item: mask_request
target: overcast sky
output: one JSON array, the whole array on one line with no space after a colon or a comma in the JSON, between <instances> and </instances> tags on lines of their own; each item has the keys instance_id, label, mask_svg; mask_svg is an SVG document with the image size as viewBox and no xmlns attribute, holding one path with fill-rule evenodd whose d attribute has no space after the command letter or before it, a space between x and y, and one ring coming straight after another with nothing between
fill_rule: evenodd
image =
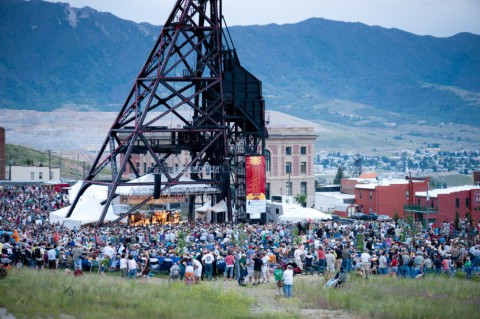
<instances>
[{"instance_id":1,"label":"overcast sky","mask_svg":"<svg viewBox=\"0 0 480 319\"><path fill-rule=\"evenodd\" d=\"M319 17L334 20L350 22L360 22L370 25L377 25L389 28L397 28L420 35L432 35L440 37L450 36L460 32L470 32L480 35L480 0L223 0L223 13L229 26L276 23L281 24L298 22L313 17ZM177 0L62 0L76 7L89 6L99 11L110 12L121 18L138 22L147 22L157 25L163 24ZM59 2L55 0L48 0L52 2Z\"/></svg>"}]
</instances>

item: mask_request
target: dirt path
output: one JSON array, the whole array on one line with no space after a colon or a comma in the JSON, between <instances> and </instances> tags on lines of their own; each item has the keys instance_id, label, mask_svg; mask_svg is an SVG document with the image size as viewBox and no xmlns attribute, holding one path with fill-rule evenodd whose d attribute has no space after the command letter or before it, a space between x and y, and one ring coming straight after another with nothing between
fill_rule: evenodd
<instances>
[{"instance_id":1,"label":"dirt path","mask_svg":"<svg viewBox=\"0 0 480 319\"><path fill-rule=\"evenodd\" d=\"M285 298L282 296L276 296L276 288L273 282L263 284L254 286L250 285L246 287L240 287L236 281L225 281L222 280L211 283L213 284L220 285L225 288L229 289L233 289L241 293L254 298L256 301L250 310L254 313L262 313L266 312L273 313L291 313L292 317L299 316L303 319L316 319L320 318L329 319L355 319L354 315L346 311L342 310L314 309L305 308L301 301L298 297L295 297L295 293L301 293L293 290L293 298L289 299ZM315 276L295 276L295 282L304 281L324 281L323 277Z\"/></svg>"}]
</instances>

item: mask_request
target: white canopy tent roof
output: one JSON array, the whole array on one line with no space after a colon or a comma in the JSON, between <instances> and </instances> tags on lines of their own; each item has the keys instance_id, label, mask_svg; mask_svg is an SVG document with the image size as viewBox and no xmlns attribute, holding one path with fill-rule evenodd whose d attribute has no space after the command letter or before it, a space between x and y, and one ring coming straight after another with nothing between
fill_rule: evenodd
<instances>
[{"instance_id":1,"label":"white canopy tent roof","mask_svg":"<svg viewBox=\"0 0 480 319\"><path fill-rule=\"evenodd\" d=\"M212 206L211 207L211 202L209 201L207 202L202 206L196 209L195 208L195 212L202 213L206 213Z\"/></svg>"},{"instance_id":2,"label":"white canopy tent roof","mask_svg":"<svg viewBox=\"0 0 480 319\"><path fill-rule=\"evenodd\" d=\"M284 222L299 222L309 220L330 220L333 218L329 215L319 211L312 208L308 208L302 207L298 205L292 205L285 208L284 210L284 214L279 217L279 221Z\"/></svg>"},{"instance_id":3,"label":"white canopy tent roof","mask_svg":"<svg viewBox=\"0 0 480 319\"><path fill-rule=\"evenodd\" d=\"M86 224L97 222L100 217L104 207L101 203L103 201L107 198L107 194L108 188L105 186L91 185L85 192L78 202L72 214L69 218L65 218L70 208L70 206L61 209L50 213L50 223L59 223L68 228L72 228L75 226L80 226ZM104 220L106 222L115 220L119 217L114 214L112 206L110 206ZM72 201L80 188L81 182L80 182L72 186L69 193L70 199Z\"/></svg>"},{"instance_id":4,"label":"white canopy tent roof","mask_svg":"<svg viewBox=\"0 0 480 319\"><path fill-rule=\"evenodd\" d=\"M206 210L209 212L216 212L214 213L223 212L227 212L228 209L225 201L223 200L221 200L221 201L209 209Z\"/></svg>"}]
</instances>

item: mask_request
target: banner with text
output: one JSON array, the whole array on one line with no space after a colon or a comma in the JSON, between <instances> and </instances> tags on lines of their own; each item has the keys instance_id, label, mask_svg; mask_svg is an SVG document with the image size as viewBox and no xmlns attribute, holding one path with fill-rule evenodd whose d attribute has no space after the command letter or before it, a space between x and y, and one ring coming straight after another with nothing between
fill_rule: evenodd
<instances>
[{"instance_id":1,"label":"banner with text","mask_svg":"<svg viewBox=\"0 0 480 319\"><path fill-rule=\"evenodd\" d=\"M251 219L260 219L262 213L266 213L266 175L265 156L246 156L246 201L247 199L246 211L249 215Z\"/></svg>"}]
</instances>

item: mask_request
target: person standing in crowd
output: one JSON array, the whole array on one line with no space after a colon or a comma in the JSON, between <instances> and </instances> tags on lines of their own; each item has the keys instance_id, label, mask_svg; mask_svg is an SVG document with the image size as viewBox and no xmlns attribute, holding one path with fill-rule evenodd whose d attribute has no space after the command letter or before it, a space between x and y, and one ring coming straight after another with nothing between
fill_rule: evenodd
<instances>
[{"instance_id":1,"label":"person standing in crowd","mask_svg":"<svg viewBox=\"0 0 480 319\"><path fill-rule=\"evenodd\" d=\"M211 281L213 277L213 267L214 257L211 252L212 251L207 251L202 257L201 262L202 260L203 265L205 268L205 279L209 281Z\"/></svg>"},{"instance_id":2,"label":"person standing in crowd","mask_svg":"<svg viewBox=\"0 0 480 319\"><path fill-rule=\"evenodd\" d=\"M83 252L79 243L76 243L74 248L73 248L71 252L74 266L74 269L78 269L82 270L82 259L81 257Z\"/></svg>"},{"instance_id":3,"label":"person standing in crowd","mask_svg":"<svg viewBox=\"0 0 480 319\"><path fill-rule=\"evenodd\" d=\"M320 268L320 270L323 274L325 271L325 263L326 265L325 256L325 251L323 248L323 246L319 246L318 251L317 249L318 260L318 264Z\"/></svg>"},{"instance_id":4,"label":"person standing in crowd","mask_svg":"<svg viewBox=\"0 0 480 319\"><path fill-rule=\"evenodd\" d=\"M129 255L128 258L127 266L128 266L127 280L133 279L136 280L138 268L137 262L134 260L132 255Z\"/></svg>"},{"instance_id":5,"label":"person standing in crowd","mask_svg":"<svg viewBox=\"0 0 480 319\"><path fill-rule=\"evenodd\" d=\"M326 273L330 275L331 276L333 275L335 267L335 255L333 254L333 250L329 250L327 254L325 255L326 267Z\"/></svg>"},{"instance_id":6,"label":"person standing in crowd","mask_svg":"<svg viewBox=\"0 0 480 319\"><path fill-rule=\"evenodd\" d=\"M44 256L45 252L43 246L42 248L42 244L39 243L37 247L34 248L34 256L37 270L42 270L44 266Z\"/></svg>"},{"instance_id":7,"label":"person standing in crowd","mask_svg":"<svg viewBox=\"0 0 480 319\"><path fill-rule=\"evenodd\" d=\"M246 254L242 254L240 260L239 259L240 271L240 279L238 279L240 285L240 281L243 279L244 281L247 274L246 258Z\"/></svg>"},{"instance_id":8,"label":"person standing in crowd","mask_svg":"<svg viewBox=\"0 0 480 319\"><path fill-rule=\"evenodd\" d=\"M371 263L372 259L370 253L367 251L369 250L363 250L365 251L361 254L360 261L360 265L363 277L367 279L370 273Z\"/></svg>"},{"instance_id":9,"label":"person standing in crowd","mask_svg":"<svg viewBox=\"0 0 480 319\"><path fill-rule=\"evenodd\" d=\"M120 262L120 266L121 278L127 278L128 270L128 261L125 254L122 254L121 257Z\"/></svg>"},{"instance_id":10,"label":"person standing in crowd","mask_svg":"<svg viewBox=\"0 0 480 319\"><path fill-rule=\"evenodd\" d=\"M193 259L192 261L194 269L194 280L195 284L198 284L200 281L202 274L202 263L197 259Z\"/></svg>"},{"instance_id":11,"label":"person standing in crowd","mask_svg":"<svg viewBox=\"0 0 480 319\"><path fill-rule=\"evenodd\" d=\"M283 275L284 271L282 268L280 264L279 263L276 267L276 268L274 271L274 279L276 287L276 296L281 296L282 294L284 284L283 279Z\"/></svg>"},{"instance_id":12,"label":"person standing in crowd","mask_svg":"<svg viewBox=\"0 0 480 319\"><path fill-rule=\"evenodd\" d=\"M55 270L57 262L56 261L56 252L53 246L49 246L47 252L48 266L50 270Z\"/></svg>"},{"instance_id":13,"label":"person standing in crowd","mask_svg":"<svg viewBox=\"0 0 480 319\"><path fill-rule=\"evenodd\" d=\"M346 244L342 252L342 262L340 266L340 268L344 269L345 272L349 272L351 268L351 257L352 259L351 252L351 248L348 246Z\"/></svg>"},{"instance_id":14,"label":"person standing in crowd","mask_svg":"<svg viewBox=\"0 0 480 319\"><path fill-rule=\"evenodd\" d=\"M226 267L224 275L224 279L225 281L228 277L232 281L234 272L235 260L234 255L233 255L230 250L225 258Z\"/></svg>"},{"instance_id":15,"label":"person standing in crowd","mask_svg":"<svg viewBox=\"0 0 480 319\"><path fill-rule=\"evenodd\" d=\"M141 274L142 274L142 281L147 282L148 282L151 268L151 264L149 251L147 250L143 258L144 260L143 266Z\"/></svg>"},{"instance_id":16,"label":"person standing in crowd","mask_svg":"<svg viewBox=\"0 0 480 319\"><path fill-rule=\"evenodd\" d=\"M293 297L292 296L293 282L293 267L290 265L289 265L282 275L283 283L283 287L284 297L289 298Z\"/></svg>"},{"instance_id":17,"label":"person standing in crowd","mask_svg":"<svg viewBox=\"0 0 480 319\"><path fill-rule=\"evenodd\" d=\"M379 272L380 275L387 276L388 274L388 266L387 261L386 252L381 252L381 254L379 258L379 264L378 268Z\"/></svg>"},{"instance_id":18,"label":"person standing in crowd","mask_svg":"<svg viewBox=\"0 0 480 319\"><path fill-rule=\"evenodd\" d=\"M260 283L261 272L262 268L263 262L261 258L261 254L259 253L257 253L253 259L254 280L253 286L254 285L256 285Z\"/></svg>"}]
</instances>

